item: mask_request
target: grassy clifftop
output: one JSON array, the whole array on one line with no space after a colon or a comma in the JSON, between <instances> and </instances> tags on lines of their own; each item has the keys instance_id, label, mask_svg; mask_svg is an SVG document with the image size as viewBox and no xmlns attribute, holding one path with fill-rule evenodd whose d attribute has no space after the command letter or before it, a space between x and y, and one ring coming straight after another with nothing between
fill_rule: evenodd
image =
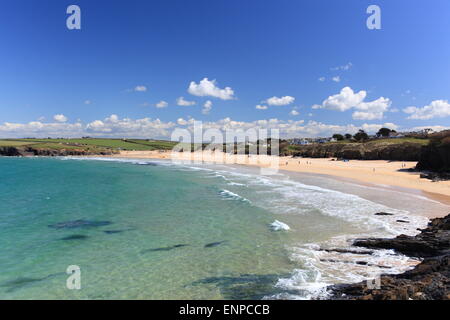
<instances>
[{"instance_id":1,"label":"grassy clifftop","mask_svg":"<svg viewBox=\"0 0 450 320\"><path fill-rule=\"evenodd\" d=\"M119 139L102 139L86 138L84 139L10 139L0 140L0 154L5 155L78 155L101 154L109 154L116 153L121 150L136 150L140 151L151 150L171 150L176 143L168 141L131 139L127 140Z\"/></svg>"}]
</instances>

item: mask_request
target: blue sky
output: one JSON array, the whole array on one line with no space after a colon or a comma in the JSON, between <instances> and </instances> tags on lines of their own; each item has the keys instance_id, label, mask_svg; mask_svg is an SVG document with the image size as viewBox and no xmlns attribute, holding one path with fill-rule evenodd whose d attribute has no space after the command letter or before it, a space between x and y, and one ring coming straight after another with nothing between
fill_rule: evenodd
<instances>
[{"instance_id":1,"label":"blue sky","mask_svg":"<svg viewBox=\"0 0 450 320\"><path fill-rule=\"evenodd\" d=\"M211 127L249 127L259 120L272 120L272 127L286 128L287 136L321 136L336 132L354 131L361 127L371 132L384 123L400 130L423 127L450 128L450 4L449 0L422 1L343 0L339 1L259 0L154 0L150 1L21 0L4 3L0 12L0 136L75 136L86 133L99 136L136 136L165 137L175 126L188 126L194 119L203 121ZM66 7L76 3L81 9L81 30L68 30L66 26ZM370 30L366 27L367 7L376 3L381 9L382 30ZM197 104L188 106L176 105L180 97ZM210 109L203 107L208 100Z\"/></svg>"}]
</instances>

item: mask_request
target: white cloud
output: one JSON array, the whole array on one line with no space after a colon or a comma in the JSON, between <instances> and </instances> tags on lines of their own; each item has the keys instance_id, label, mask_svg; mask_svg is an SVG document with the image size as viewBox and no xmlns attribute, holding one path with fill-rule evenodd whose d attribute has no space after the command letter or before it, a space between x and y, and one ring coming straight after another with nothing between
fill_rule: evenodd
<instances>
[{"instance_id":1,"label":"white cloud","mask_svg":"<svg viewBox=\"0 0 450 320\"><path fill-rule=\"evenodd\" d=\"M324 109L335 110L343 112L352 109L356 110L352 115L353 119L358 120L369 120L382 119L384 114L388 110L392 103L390 99L382 97L370 102L363 102L367 95L366 91L362 90L356 93L349 87L344 87L339 94L330 96L323 101L322 105L313 105L312 109Z\"/></svg>"},{"instance_id":2,"label":"white cloud","mask_svg":"<svg viewBox=\"0 0 450 320\"><path fill-rule=\"evenodd\" d=\"M299 115L299 112L297 110L293 109L292 111L291 109L290 115L295 116Z\"/></svg>"},{"instance_id":3,"label":"white cloud","mask_svg":"<svg viewBox=\"0 0 450 320\"><path fill-rule=\"evenodd\" d=\"M268 105L273 106L282 106L292 104L295 100L295 98L291 96L289 96L277 97L275 96L270 98L265 101Z\"/></svg>"},{"instance_id":4,"label":"white cloud","mask_svg":"<svg viewBox=\"0 0 450 320\"><path fill-rule=\"evenodd\" d=\"M256 107L255 108L259 110L266 110L269 108L265 105L256 105Z\"/></svg>"},{"instance_id":5,"label":"white cloud","mask_svg":"<svg viewBox=\"0 0 450 320\"><path fill-rule=\"evenodd\" d=\"M390 108L391 102L389 98L380 97L379 99L369 102L363 102L356 106L357 111L352 114L353 119L358 120L369 120L382 119L384 113Z\"/></svg>"},{"instance_id":6,"label":"white cloud","mask_svg":"<svg viewBox=\"0 0 450 320\"><path fill-rule=\"evenodd\" d=\"M211 111L213 103L209 100L208 100L204 103L202 111L202 114L209 114L210 110Z\"/></svg>"},{"instance_id":7,"label":"white cloud","mask_svg":"<svg viewBox=\"0 0 450 320\"><path fill-rule=\"evenodd\" d=\"M58 122L52 123L44 123L40 121L34 121L27 123L23 124L19 123L12 123L6 122L0 125L0 136L7 138L41 137L46 137L50 136L57 137L81 137L84 133L84 129L82 124L78 122L73 124L67 123Z\"/></svg>"},{"instance_id":8,"label":"white cloud","mask_svg":"<svg viewBox=\"0 0 450 320\"><path fill-rule=\"evenodd\" d=\"M366 123L360 126L365 131L370 133L374 133L378 131L379 129L383 127L388 128L392 130L397 130L398 128L398 126L397 125L393 123L375 124L368 124Z\"/></svg>"},{"instance_id":9,"label":"white cloud","mask_svg":"<svg viewBox=\"0 0 450 320\"><path fill-rule=\"evenodd\" d=\"M163 122L158 119L154 120L150 118L135 119L125 118L121 119L116 115L112 115L102 120L96 120L87 124L84 130L88 136L96 136L100 137L104 136L109 137L127 137L146 138L150 137L161 138L170 136L171 131L169 129L175 128L176 124L172 122Z\"/></svg>"},{"instance_id":10,"label":"white cloud","mask_svg":"<svg viewBox=\"0 0 450 320\"><path fill-rule=\"evenodd\" d=\"M334 76L333 78L332 76L332 81L336 82L340 82L341 80L340 76Z\"/></svg>"},{"instance_id":11,"label":"white cloud","mask_svg":"<svg viewBox=\"0 0 450 320\"><path fill-rule=\"evenodd\" d=\"M135 87L134 90L134 91L139 92L145 92L147 91L147 87L143 85L139 85Z\"/></svg>"},{"instance_id":12,"label":"white cloud","mask_svg":"<svg viewBox=\"0 0 450 320\"><path fill-rule=\"evenodd\" d=\"M86 100L85 99L84 104L89 105L92 103L91 100Z\"/></svg>"},{"instance_id":13,"label":"white cloud","mask_svg":"<svg viewBox=\"0 0 450 320\"><path fill-rule=\"evenodd\" d=\"M426 129L431 129L435 132L438 132L444 130L450 130L450 126L434 125L432 126L420 126L411 128L404 131L420 131Z\"/></svg>"},{"instance_id":14,"label":"white cloud","mask_svg":"<svg viewBox=\"0 0 450 320\"><path fill-rule=\"evenodd\" d=\"M188 122L182 118L178 118L180 119L177 119L177 123L178 125L182 125L183 126L188 124Z\"/></svg>"},{"instance_id":15,"label":"white cloud","mask_svg":"<svg viewBox=\"0 0 450 320\"><path fill-rule=\"evenodd\" d=\"M158 108L166 108L168 105L169 104L165 101L162 100L158 102L155 106Z\"/></svg>"},{"instance_id":16,"label":"white cloud","mask_svg":"<svg viewBox=\"0 0 450 320\"><path fill-rule=\"evenodd\" d=\"M323 77L319 77L318 80L318 81L323 82L327 79L326 78L322 76Z\"/></svg>"},{"instance_id":17,"label":"white cloud","mask_svg":"<svg viewBox=\"0 0 450 320\"><path fill-rule=\"evenodd\" d=\"M179 97L177 100L177 105L180 106L192 106L196 104L196 102L194 101L188 101L183 98L185 97Z\"/></svg>"},{"instance_id":18,"label":"white cloud","mask_svg":"<svg viewBox=\"0 0 450 320\"><path fill-rule=\"evenodd\" d=\"M313 106L314 109L323 108L333 110L341 111L345 111L357 106L364 100L367 94L366 91L363 90L357 93L356 93L349 87L344 87L339 93L331 96L324 100L321 106L317 105Z\"/></svg>"},{"instance_id":19,"label":"white cloud","mask_svg":"<svg viewBox=\"0 0 450 320\"><path fill-rule=\"evenodd\" d=\"M120 138L126 137L143 138L154 138L169 139L173 131L178 127L183 127L192 130L195 119L191 118L187 119L180 118L174 122L164 122L158 119L145 118L139 119L121 118L114 114L102 120L98 119L86 124L80 122L72 123L44 123L37 121L24 124L18 123L6 123L0 124L0 136L13 138L24 137L79 137L84 136ZM211 128L235 132L239 130L257 129L279 129L281 138L330 136L335 133L348 133L353 134L362 129L370 133L376 133L382 126L397 130L398 126L392 123L376 124L365 124L358 126L351 124L343 125L327 124L315 121L269 119L250 121L236 121L229 118L225 118L217 121L203 122L204 130ZM436 129L446 128L435 126Z\"/></svg>"},{"instance_id":20,"label":"white cloud","mask_svg":"<svg viewBox=\"0 0 450 320\"><path fill-rule=\"evenodd\" d=\"M53 119L58 122L65 122L69 119L67 117L62 114L56 114L58 115L54 115Z\"/></svg>"},{"instance_id":21,"label":"white cloud","mask_svg":"<svg viewBox=\"0 0 450 320\"><path fill-rule=\"evenodd\" d=\"M411 115L407 119L413 119L426 120L436 118L442 118L450 116L450 105L448 101L444 100L433 100L429 105L419 108L412 106L404 108L403 111L404 112Z\"/></svg>"},{"instance_id":22,"label":"white cloud","mask_svg":"<svg viewBox=\"0 0 450 320\"><path fill-rule=\"evenodd\" d=\"M350 62L344 65L339 66L331 68L330 69L334 71L343 70L341 71L346 71L350 69L351 67L352 69L353 64Z\"/></svg>"},{"instance_id":23,"label":"white cloud","mask_svg":"<svg viewBox=\"0 0 450 320\"><path fill-rule=\"evenodd\" d=\"M232 88L228 87L221 89L216 86L216 80L209 81L208 78L203 78L198 84L196 82L192 81L189 86L188 91L191 95L199 96L203 97L204 96L209 96L217 98L224 100L229 100L234 99L234 92Z\"/></svg>"}]
</instances>

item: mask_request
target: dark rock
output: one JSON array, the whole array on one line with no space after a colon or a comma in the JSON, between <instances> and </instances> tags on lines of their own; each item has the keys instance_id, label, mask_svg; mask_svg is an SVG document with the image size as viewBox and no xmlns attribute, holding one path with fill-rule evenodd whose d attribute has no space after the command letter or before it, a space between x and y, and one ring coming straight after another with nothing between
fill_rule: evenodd
<instances>
[{"instance_id":1,"label":"dark rock","mask_svg":"<svg viewBox=\"0 0 450 320\"><path fill-rule=\"evenodd\" d=\"M391 216L395 214L383 212L378 212L380 213L375 213L375 215L380 216Z\"/></svg>"},{"instance_id":2,"label":"dark rock","mask_svg":"<svg viewBox=\"0 0 450 320\"><path fill-rule=\"evenodd\" d=\"M369 255L373 254L373 251L369 250L365 250L357 249L359 250L343 249L339 248L325 249L321 248L320 251L331 252L343 253L358 254L365 254Z\"/></svg>"},{"instance_id":3,"label":"dark rock","mask_svg":"<svg viewBox=\"0 0 450 320\"><path fill-rule=\"evenodd\" d=\"M409 221L399 219L397 220L396 221L396 222L403 223L409 223Z\"/></svg>"},{"instance_id":4,"label":"dark rock","mask_svg":"<svg viewBox=\"0 0 450 320\"><path fill-rule=\"evenodd\" d=\"M416 167L417 170L428 170L433 172L444 173L447 178L450 178L450 130L446 130L440 132L429 135L430 141L428 145L422 147L420 154L420 158Z\"/></svg>"},{"instance_id":5,"label":"dark rock","mask_svg":"<svg viewBox=\"0 0 450 320\"><path fill-rule=\"evenodd\" d=\"M117 153L117 151L104 151L96 152L90 151L83 149L62 149L40 148L35 148L31 146L26 147L0 147L0 156L72 156L95 155L111 155Z\"/></svg>"}]
</instances>

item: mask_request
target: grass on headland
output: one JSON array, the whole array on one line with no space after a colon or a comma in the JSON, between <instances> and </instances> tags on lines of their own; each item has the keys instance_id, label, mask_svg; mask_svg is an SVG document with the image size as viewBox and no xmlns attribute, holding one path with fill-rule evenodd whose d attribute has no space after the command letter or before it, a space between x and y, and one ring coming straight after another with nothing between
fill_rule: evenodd
<instances>
[{"instance_id":1,"label":"grass on headland","mask_svg":"<svg viewBox=\"0 0 450 320\"><path fill-rule=\"evenodd\" d=\"M84 139L8 139L0 140L0 147L24 147L29 146L38 149L53 149L57 150L66 149L75 149L95 151L114 150L134 150L138 151L155 150L171 150L176 144L175 142L154 140L148 140L132 139L128 140L118 139L104 139L86 138Z\"/></svg>"},{"instance_id":2,"label":"grass on headland","mask_svg":"<svg viewBox=\"0 0 450 320\"><path fill-rule=\"evenodd\" d=\"M26 141L25 141L7 140L0 140L0 147L13 147L24 146L34 144Z\"/></svg>"}]
</instances>

